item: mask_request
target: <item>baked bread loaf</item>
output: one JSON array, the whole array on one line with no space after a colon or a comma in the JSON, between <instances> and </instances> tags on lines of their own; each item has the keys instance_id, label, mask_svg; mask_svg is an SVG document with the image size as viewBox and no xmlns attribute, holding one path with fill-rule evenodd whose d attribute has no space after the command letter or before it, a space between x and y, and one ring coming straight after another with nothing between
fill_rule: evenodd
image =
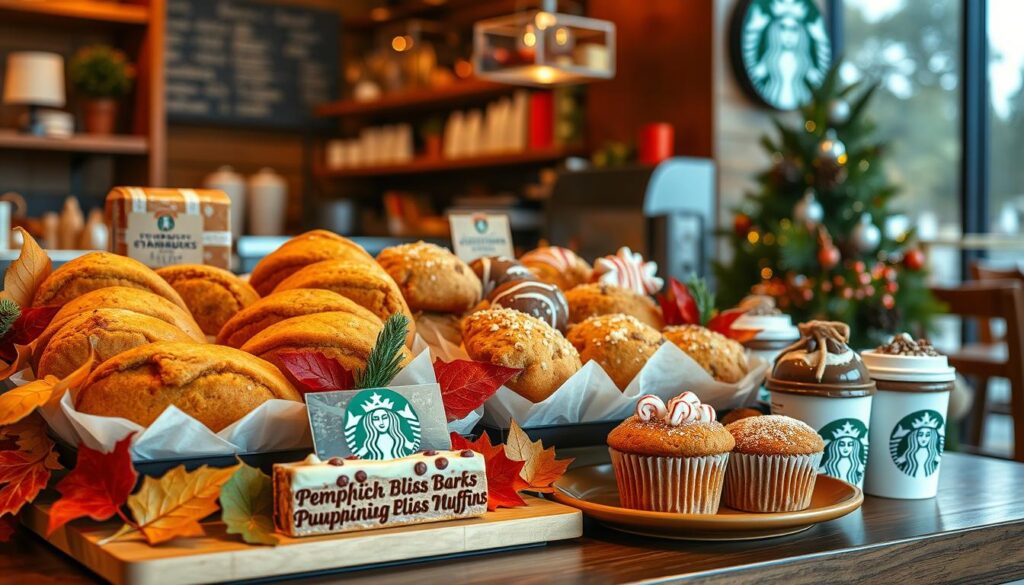
<instances>
[{"instance_id":1,"label":"baked bread loaf","mask_svg":"<svg viewBox=\"0 0 1024 585\"><path fill-rule=\"evenodd\" d=\"M599 283L592 283L578 286L566 292L570 312L569 323L579 323L592 316L621 313L633 316L642 322L656 329L661 329L663 325L661 311L650 297L618 286Z\"/></svg>"},{"instance_id":2,"label":"baked bread loaf","mask_svg":"<svg viewBox=\"0 0 1024 585\"><path fill-rule=\"evenodd\" d=\"M374 264L373 258L362 247L348 239L324 230L314 230L294 237L258 262L250 274L249 283L261 296L267 296L276 288L279 283L305 266L329 259L337 259Z\"/></svg>"},{"instance_id":3,"label":"baked bread loaf","mask_svg":"<svg viewBox=\"0 0 1024 585\"><path fill-rule=\"evenodd\" d=\"M625 389L664 341L660 332L632 316L621 314L595 316L571 327L566 337L577 350L584 364L592 360L600 364L621 391Z\"/></svg>"},{"instance_id":4,"label":"baked bread loaf","mask_svg":"<svg viewBox=\"0 0 1024 585\"><path fill-rule=\"evenodd\" d=\"M454 313L463 313L480 300L481 292L481 282L466 263L445 248L421 241L386 248L377 255L377 262L396 282L411 310Z\"/></svg>"},{"instance_id":5,"label":"baked bread loaf","mask_svg":"<svg viewBox=\"0 0 1024 585\"><path fill-rule=\"evenodd\" d=\"M51 321L49 329L81 313L102 308L114 308L127 310L157 318L182 330L197 342L206 342L206 337L190 313L163 297L142 289L118 286L113 286L95 290L82 295L64 304Z\"/></svg>"},{"instance_id":6,"label":"baked bread loaf","mask_svg":"<svg viewBox=\"0 0 1024 585\"><path fill-rule=\"evenodd\" d=\"M539 280L555 285L565 291L590 281L592 274L592 266L574 252L566 248L555 246L544 246L529 252L520 258L520 262L532 271Z\"/></svg>"},{"instance_id":7,"label":"baked bread loaf","mask_svg":"<svg viewBox=\"0 0 1024 585\"><path fill-rule=\"evenodd\" d=\"M381 327L382 323L378 317L353 301L334 292L323 289L293 289L274 293L261 299L238 312L222 327L216 341L219 344L239 348L255 335L270 326L286 319L303 315L335 311L349 313L370 321Z\"/></svg>"},{"instance_id":8,"label":"baked bread loaf","mask_svg":"<svg viewBox=\"0 0 1024 585\"><path fill-rule=\"evenodd\" d=\"M39 286L34 295L33 306L46 306L63 305L89 292L106 287L119 286L147 290L170 301L181 308L187 310L187 306L175 290L152 270L136 260L107 252L98 251L85 254L62 265L47 277Z\"/></svg>"},{"instance_id":9,"label":"baked bread loaf","mask_svg":"<svg viewBox=\"0 0 1024 585\"><path fill-rule=\"evenodd\" d=\"M365 368L367 359L382 328L380 321L363 318L353 313L334 311L297 316L273 324L257 334L242 346L242 350L264 359L281 368L280 352L300 350L315 350L337 360L347 369L353 372ZM407 348L403 348L403 363L407 363L412 355Z\"/></svg>"},{"instance_id":10,"label":"baked bread loaf","mask_svg":"<svg viewBox=\"0 0 1024 585\"><path fill-rule=\"evenodd\" d=\"M48 340L45 346L40 346L38 364L35 369L36 376L40 378L51 375L61 379L73 372L88 359L90 352L90 336L96 340L97 364L139 345L160 341L192 342L193 338L176 327L154 317L122 309L104 308L81 313L67 320Z\"/></svg>"},{"instance_id":11,"label":"baked bread loaf","mask_svg":"<svg viewBox=\"0 0 1024 585\"><path fill-rule=\"evenodd\" d=\"M747 372L747 360L743 345L707 328L696 325L681 325L666 328L663 332L664 337L685 352L716 380L729 383L738 382Z\"/></svg>"},{"instance_id":12,"label":"baked bread loaf","mask_svg":"<svg viewBox=\"0 0 1024 585\"><path fill-rule=\"evenodd\" d=\"M157 273L177 291L206 335L216 336L224 324L239 311L257 301L260 297L251 286L229 271L211 266L191 264L169 266L158 269Z\"/></svg>"},{"instance_id":13,"label":"baked bread loaf","mask_svg":"<svg viewBox=\"0 0 1024 585\"><path fill-rule=\"evenodd\" d=\"M353 262L344 260L328 260L304 267L280 283L274 292L303 288L313 288L330 290L348 298L367 309L383 321L393 314L401 313L409 317L409 332L406 345L411 346L415 330L413 316L395 281L376 263Z\"/></svg>"},{"instance_id":14,"label":"baked bread loaf","mask_svg":"<svg viewBox=\"0 0 1024 585\"><path fill-rule=\"evenodd\" d=\"M546 399L581 368L580 358L575 348L556 330L542 320L512 309L488 309L471 314L463 320L463 341L466 351L473 360L514 368L524 368L521 372L504 384L531 402L540 402Z\"/></svg>"},{"instance_id":15,"label":"baked bread loaf","mask_svg":"<svg viewBox=\"0 0 1024 585\"><path fill-rule=\"evenodd\" d=\"M124 418L144 426L151 424L168 406L173 405L217 433L244 416L264 402L272 399L301 400L299 393L274 366L247 353L231 348L209 344L169 342L163 341L140 346L122 353L100 364L87 379L75 397L75 406L78 411L88 414Z\"/></svg>"}]
</instances>

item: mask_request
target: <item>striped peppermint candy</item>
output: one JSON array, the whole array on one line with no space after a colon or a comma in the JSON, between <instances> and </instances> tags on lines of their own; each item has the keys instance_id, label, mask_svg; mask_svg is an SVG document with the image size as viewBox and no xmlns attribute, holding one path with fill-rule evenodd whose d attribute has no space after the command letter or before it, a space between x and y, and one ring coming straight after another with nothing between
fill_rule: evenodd
<instances>
[{"instance_id":1,"label":"striped peppermint candy","mask_svg":"<svg viewBox=\"0 0 1024 585\"><path fill-rule=\"evenodd\" d=\"M667 413L666 405L659 396L648 394L641 397L638 401L636 407L636 415L642 421L647 422L653 419L658 420L663 420Z\"/></svg>"},{"instance_id":2,"label":"striped peppermint candy","mask_svg":"<svg viewBox=\"0 0 1024 585\"><path fill-rule=\"evenodd\" d=\"M544 247L527 253L519 261L526 263L540 263L549 265L560 271L564 271L568 270L576 265L579 257L571 250L566 248L555 246Z\"/></svg>"},{"instance_id":3,"label":"striped peppermint candy","mask_svg":"<svg viewBox=\"0 0 1024 585\"><path fill-rule=\"evenodd\" d=\"M669 400L667 404L659 397L649 394L642 397L637 401L636 414L641 421L659 420L671 426L677 426L690 422L714 422L717 417L715 409L709 405L701 403L699 399L694 393L687 391Z\"/></svg>"},{"instance_id":4,"label":"striped peppermint candy","mask_svg":"<svg viewBox=\"0 0 1024 585\"><path fill-rule=\"evenodd\" d=\"M656 262L645 262L640 254L632 252L629 247L621 247L614 256L606 256L596 260L594 273L596 281L633 290L640 294L655 294L663 288L664 281L656 275L658 266Z\"/></svg>"}]
</instances>

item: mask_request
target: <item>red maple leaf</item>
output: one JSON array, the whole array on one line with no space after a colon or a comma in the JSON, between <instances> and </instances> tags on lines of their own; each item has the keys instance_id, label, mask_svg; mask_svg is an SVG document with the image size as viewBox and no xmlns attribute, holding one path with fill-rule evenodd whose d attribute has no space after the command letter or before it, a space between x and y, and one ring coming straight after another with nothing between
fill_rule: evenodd
<instances>
[{"instance_id":1,"label":"red maple leaf","mask_svg":"<svg viewBox=\"0 0 1024 585\"><path fill-rule=\"evenodd\" d=\"M485 459L488 488L488 510L492 511L500 507L512 508L527 505L518 492L529 487L527 483L521 476L525 461L515 461L508 458L502 445L492 445L487 434L483 433L476 441L469 441L457 433L452 433L451 437L453 450L469 449L481 453Z\"/></svg>"},{"instance_id":2,"label":"red maple leaf","mask_svg":"<svg viewBox=\"0 0 1024 585\"><path fill-rule=\"evenodd\" d=\"M745 310L736 308L719 312L707 323L707 328L723 335L740 343L744 343L753 339L762 331L759 329L734 329L733 324L737 319L746 314Z\"/></svg>"},{"instance_id":3,"label":"red maple leaf","mask_svg":"<svg viewBox=\"0 0 1024 585\"><path fill-rule=\"evenodd\" d=\"M48 535L71 520L87 516L97 521L105 520L119 513L135 485L137 478L137 473L132 463L129 449L134 432L117 442L112 452L104 453L79 444L76 467L55 485L62 497L51 506L49 517Z\"/></svg>"},{"instance_id":4,"label":"red maple leaf","mask_svg":"<svg viewBox=\"0 0 1024 585\"><path fill-rule=\"evenodd\" d=\"M281 361L285 371L292 379L301 394L316 392L354 389L355 383L352 372L343 367L338 361L319 351L298 350L280 352L278 356Z\"/></svg>"},{"instance_id":5,"label":"red maple leaf","mask_svg":"<svg viewBox=\"0 0 1024 585\"><path fill-rule=\"evenodd\" d=\"M468 360L455 360L448 362L437 359L433 364L436 379L441 388L442 398L448 422L462 419L480 406L497 391L499 387L512 377L521 372L522 368L513 368Z\"/></svg>"},{"instance_id":6,"label":"red maple leaf","mask_svg":"<svg viewBox=\"0 0 1024 585\"><path fill-rule=\"evenodd\" d=\"M8 331L0 339L0 359L10 363L16 359L17 352L14 345L26 345L32 342L45 330L61 307L56 305L23 309Z\"/></svg>"},{"instance_id":7,"label":"red maple leaf","mask_svg":"<svg viewBox=\"0 0 1024 585\"><path fill-rule=\"evenodd\" d=\"M52 471L61 467L57 461L57 454L53 450L53 443L46 435L45 424L39 415L33 415L15 424L0 428L0 436L7 438L17 437L17 450L8 450L0 451L0 517L10 514L17 514L23 506L35 499L48 482Z\"/></svg>"},{"instance_id":8,"label":"red maple leaf","mask_svg":"<svg viewBox=\"0 0 1024 585\"><path fill-rule=\"evenodd\" d=\"M686 285L674 278L670 278L666 292L657 297L663 313L663 320L666 325L680 325L693 324L700 325L700 312L697 304Z\"/></svg>"}]
</instances>

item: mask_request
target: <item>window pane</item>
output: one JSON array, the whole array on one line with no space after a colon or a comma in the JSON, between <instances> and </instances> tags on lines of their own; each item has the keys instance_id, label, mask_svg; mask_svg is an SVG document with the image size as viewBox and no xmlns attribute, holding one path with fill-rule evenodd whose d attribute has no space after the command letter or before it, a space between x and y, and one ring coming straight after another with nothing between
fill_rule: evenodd
<instances>
[{"instance_id":1,"label":"window pane","mask_svg":"<svg viewBox=\"0 0 1024 585\"><path fill-rule=\"evenodd\" d=\"M1015 234L1021 232L1021 212L1024 208L1024 167L1021 163L1024 150L1024 85L1022 75L1024 71L1024 37L1020 26L1024 19L1024 3L1019 0L989 0L988 7L990 155L990 226L992 231Z\"/></svg>"}]
</instances>

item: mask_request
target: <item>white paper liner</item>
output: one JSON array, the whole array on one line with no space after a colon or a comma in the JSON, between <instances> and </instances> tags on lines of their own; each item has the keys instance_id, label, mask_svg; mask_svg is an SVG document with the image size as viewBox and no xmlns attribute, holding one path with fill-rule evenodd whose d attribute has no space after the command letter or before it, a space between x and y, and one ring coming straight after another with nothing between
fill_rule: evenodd
<instances>
[{"instance_id":1,"label":"white paper liner","mask_svg":"<svg viewBox=\"0 0 1024 585\"><path fill-rule=\"evenodd\" d=\"M728 466L722 504L741 511L760 513L799 511L809 508L817 475L817 468L823 453L800 455L765 455L733 453Z\"/></svg>"},{"instance_id":2,"label":"white paper liner","mask_svg":"<svg viewBox=\"0 0 1024 585\"><path fill-rule=\"evenodd\" d=\"M620 504L627 508L661 512L688 514L716 514L719 508L726 468L730 457L729 453L696 457L646 456L625 453L609 448L619 492Z\"/></svg>"}]
</instances>

